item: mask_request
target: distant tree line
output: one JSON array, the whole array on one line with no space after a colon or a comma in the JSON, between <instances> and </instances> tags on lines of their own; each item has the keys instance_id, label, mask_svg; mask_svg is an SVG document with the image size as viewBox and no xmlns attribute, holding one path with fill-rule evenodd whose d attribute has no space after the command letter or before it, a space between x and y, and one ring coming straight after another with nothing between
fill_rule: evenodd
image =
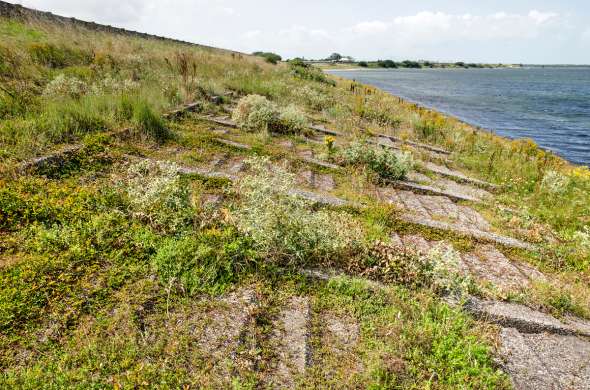
<instances>
[{"instance_id":1,"label":"distant tree line","mask_svg":"<svg viewBox=\"0 0 590 390\"><path fill-rule=\"evenodd\" d=\"M420 61L406 60L398 62L387 59L389 60L365 61L361 61L357 62L357 66L365 68L369 67L374 68L383 68L387 69L404 68L466 68L483 68L502 67L505 65L499 64L484 64L459 62L451 63L447 63L427 61Z\"/></svg>"}]
</instances>

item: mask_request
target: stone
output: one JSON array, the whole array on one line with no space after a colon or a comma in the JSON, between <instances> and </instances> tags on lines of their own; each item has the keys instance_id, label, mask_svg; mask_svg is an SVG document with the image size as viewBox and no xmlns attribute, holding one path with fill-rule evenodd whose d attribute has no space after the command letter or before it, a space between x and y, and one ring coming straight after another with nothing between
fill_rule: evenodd
<instances>
[{"instance_id":1,"label":"stone","mask_svg":"<svg viewBox=\"0 0 590 390\"><path fill-rule=\"evenodd\" d=\"M201 118L215 124L221 125L226 127L237 128L237 123L231 120L226 118L218 117L202 116Z\"/></svg>"},{"instance_id":2,"label":"stone","mask_svg":"<svg viewBox=\"0 0 590 390\"><path fill-rule=\"evenodd\" d=\"M404 221L436 229L452 231L458 234L472 237L478 240L497 243L501 245L528 250L534 250L535 246L513 238L507 237L493 233L489 224L478 212L466 206L456 204L446 197L416 194L409 191L390 189L379 189L378 195L382 200L400 207L406 211L399 217Z\"/></svg>"},{"instance_id":3,"label":"stone","mask_svg":"<svg viewBox=\"0 0 590 390\"><path fill-rule=\"evenodd\" d=\"M19 174L24 174L51 169L53 168L58 169L83 148L83 145L71 145L51 154L33 159L22 164L19 169Z\"/></svg>"},{"instance_id":4,"label":"stone","mask_svg":"<svg viewBox=\"0 0 590 390\"><path fill-rule=\"evenodd\" d=\"M407 181L411 182L432 188L439 193L429 193L432 195L439 195L448 196L452 199L457 200L469 200L478 202L487 201L493 198L493 195L487 191L480 188L458 183L452 180L438 177L434 178L431 178L421 173L414 171L408 173L406 182Z\"/></svg>"},{"instance_id":5,"label":"stone","mask_svg":"<svg viewBox=\"0 0 590 390\"><path fill-rule=\"evenodd\" d=\"M479 245L474 252L466 253L460 253L458 264L456 264L456 271L473 277L479 280L492 283L497 287L503 290L510 291L519 291L526 288L530 288L533 280L547 281L547 278L539 271L528 265L512 261L505 256L492 245ZM400 236L394 233L391 236L392 244L401 247L411 248L423 254L427 254L435 247L449 247L451 246L443 241L429 241L418 235L410 235Z\"/></svg>"},{"instance_id":6,"label":"stone","mask_svg":"<svg viewBox=\"0 0 590 390\"><path fill-rule=\"evenodd\" d=\"M461 257L469 273L476 278L482 280L487 281L504 290L520 290L531 287L531 277L522 271L521 267L507 258L492 245L485 245L480 247L473 253L463 254ZM544 275L539 272L540 277L535 279L545 279Z\"/></svg>"},{"instance_id":7,"label":"stone","mask_svg":"<svg viewBox=\"0 0 590 390\"><path fill-rule=\"evenodd\" d=\"M581 335L586 337L590 337L590 333L586 332L583 327L576 327L565 323L549 315L529 308L523 305L512 303L493 301L485 301L472 297L465 305L466 310L481 319L498 324L504 327L516 328L520 333L549 333L561 335Z\"/></svg>"},{"instance_id":8,"label":"stone","mask_svg":"<svg viewBox=\"0 0 590 390\"><path fill-rule=\"evenodd\" d=\"M310 324L311 314L309 302L309 298L305 297L292 297L281 311L273 326L274 330L271 342L272 345L276 347L277 359L277 363L271 380L271 384L283 388L294 388L297 378L302 376L305 372L310 363L310 347L309 343L310 333Z\"/></svg>"},{"instance_id":9,"label":"stone","mask_svg":"<svg viewBox=\"0 0 590 390\"><path fill-rule=\"evenodd\" d=\"M293 149L295 145L294 144L291 140L283 140L285 141L281 141L278 145L284 148L289 149Z\"/></svg>"},{"instance_id":10,"label":"stone","mask_svg":"<svg viewBox=\"0 0 590 390\"><path fill-rule=\"evenodd\" d=\"M205 207L209 208L213 208L217 207L221 204L223 200L223 196L218 194L203 194L201 198L201 204Z\"/></svg>"},{"instance_id":11,"label":"stone","mask_svg":"<svg viewBox=\"0 0 590 390\"><path fill-rule=\"evenodd\" d=\"M381 139L388 139L395 142L401 143L405 143L412 146L430 151L446 155L448 155L451 153L449 151L433 146L429 145L408 140L404 140L398 137L393 136L384 134L376 134Z\"/></svg>"},{"instance_id":12,"label":"stone","mask_svg":"<svg viewBox=\"0 0 590 390\"><path fill-rule=\"evenodd\" d=\"M590 342L574 336L564 336L544 333L530 334L522 333L513 328L502 328L500 334L501 345L500 354L504 362L504 369L510 376L516 390L537 390L541 389L564 390L590 390Z\"/></svg>"},{"instance_id":13,"label":"stone","mask_svg":"<svg viewBox=\"0 0 590 390\"><path fill-rule=\"evenodd\" d=\"M310 157L305 156L301 156L301 160L309 164L315 165L322 168L337 170L341 169L341 167L337 165L327 162Z\"/></svg>"},{"instance_id":14,"label":"stone","mask_svg":"<svg viewBox=\"0 0 590 390\"><path fill-rule=\"evenodd\" d=\"M231 132L227 129L223 128L216 128L211 131L217 135L226 135L230 133Z\"/></svg>"},{"instance_id":15,"label":"stone","mask_svg":"<svg viewBox=\"0 0 590 390\"><path fill-rule=\"evenodd\" d=\"M336 136L343 136L343 134L339 132L325 128L323 125L314 125L310 126L310 130L311 129L318 132L329 135Z\"/></svg>"},{"instance_id":16,"label":"stone","mask_svg":"<svg viewBox=\"0 0 590 390\"><path fill-rule=\"evenodd\" d=\"M401 218L407 222L413 223L435 229L452 231L460 235L470 236L477 240L496 243L508 247L529 250L536 250L535 246L532 245L513 238L503 236L475 229L466 228L449 223L434 220L424 219L414 215L402 215Z\"/></svg>"},{"instance_id":17,"label":"stone","mask_svg":"<svg viewBox=\"0 0 590 390\"><path fill-rule=\"evenodd\" d=\"M348 205L350 203L347 201L333 196L321 194L316 193L299 189L293 189L289 191L290 195L298 196L302 198L310 201L316 203L329 206L335 206L335 207Z\"/></svg>"},{"instance_id":18,"label":"stone","mask_svg":"<svg viewBox=\"0 0 590 390\"><path fill-rule=\"evenodd\" d=\"M399 189L411 191L417 193L431 195L444 196L454 201L463 201L480 202L480 199L471 196L460 192L456 192L443 190L439 189L426 185L419 184L408 181L399 180L391 182L392 186Z\"/></svg>"},{"instance_id":19,"label":"stone","mask_svg":"<svg viewBox=\"0 0 590 390\"><path fill-rule=\"evenodd\" d=\"M318 174L309 170L298 173L298 179L299 183L312 188L327 192L331 191L335 188L335 184L334 180L331 175L322 174Z\"/></svg>"},{"instance_id":20,"label":"stone","mask_svg":"<svg viewBox=\"0 0 590 390\"><path fill-rule=\"evenodd\" d=\"M450 178L459 182L470 183L482 187L491 189L495 189L498 187L495 185L475 178L469 177L458 171L449 169L445 166L435 164L431 162L425 162L424 167L428 170L439 175Z\"/></svg>"},{"instance_id":21,"label":"stone","mask_svg":"<svg viewBox=\"0 0 590 390\"><path fill-rule=\"evenodd\" d=\"M219 138L214 138L215 141L228 146L236 148L242 150L250 150L253 148L249 145L242 144L234 141L233 141L225 139Z\"/></svg>"},{"instance_id":22,"label":"stone","mask_svg":"<svg viewBox=\"0 0 590 390\"><path fill-rule=\"evenodd\" d=\"M211 102L216 105L221 105L223 102L223 98L220 96L211 96L210 99Z\"/></svg>"}]
</instances>

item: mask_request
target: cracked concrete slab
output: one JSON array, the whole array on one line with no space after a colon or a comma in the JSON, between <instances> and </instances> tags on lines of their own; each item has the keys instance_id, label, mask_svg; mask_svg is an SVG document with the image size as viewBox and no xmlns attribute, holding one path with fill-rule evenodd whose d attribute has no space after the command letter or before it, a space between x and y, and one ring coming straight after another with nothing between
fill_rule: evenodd
<instances>
[{"instance_id":1,"label":"cracked concrete slab","mask_svg":"<svg viewBox=\"0 0 590 390\"><path fill-rule=\"evenodd\" d=\"M544 332L561 335L578 335L590 337L590 334L582 324L582 320L578 323L575 322L565 323L547 314L532 309L523 305L512 303L496 301L484 301L473 297L465 304L465 309L477 317L487 321L499 324L504 327L511 327L517 329L523 333L540 333Z\"/></svg>"},{"instance_id":2,"label":"cracked concrete slab","mask_svg":"<svg viewBox=\"0 0 590 390\"><path fill-rule=\"evenodd\" d=\"M590 390L590 342L574 336L565 336L543 333L530 334L522 333L514 328L503 328L500 333L501 348L500 353L503 360L505 369L511 377L514 387L518 390L537 390L541 389L564 390Z\"/></svg>"},{"instance_id":3,"label":"cracked concrete slab","mask_svg":"<svg viewBox=\"0 0 590 390\"><path fill-rule=\"evenodd\" d=\"M298 176L298 180L299 184L302 184L311 188L320 190L328 192L334 190L336 186L334 180L332 176L327 174L319 174L314 172L310 170L299 172Z\"/></svg>"},{"instance_id":4,"label":"cracked concrete slab","mask_svg":"<svg viewBox=\"0 0 590 390\"><path fill-rule=\"evenodd\" d=\"M311 313L309 298L305 297L292 297L288 301L279 314L273 325L274 331L271 340L271 345L275 346L277 359L271 381L271 385L277 386L281 388L293 388L298 378L302 376L305 372L310 363L310 344L309 346Z\"/></svg>"}]
</instances>

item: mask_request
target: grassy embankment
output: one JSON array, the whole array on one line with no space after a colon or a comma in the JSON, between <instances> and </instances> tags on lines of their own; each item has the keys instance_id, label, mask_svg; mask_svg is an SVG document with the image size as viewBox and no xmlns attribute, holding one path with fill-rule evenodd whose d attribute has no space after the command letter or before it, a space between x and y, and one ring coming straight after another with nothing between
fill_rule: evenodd
<instances>
[{"instance_id":1,"label":"grassy embankment","mask_svg":"<svg viewBox=\"0 0 590 390\"><path fill-rule=\"evenodd\" d=\"M360 323L362 338L357 352L366 370L351 377L343 362L325 360L334 366L328 379L320 369L309 374L308 386L328 386L330 382L373 387L506 388L506 380L493 363L494 331L441 301L442 291L476 290L414 253L392 254L386 243L389 231L417 229L427 237L441 237L441 233L400 224L395 210L370 199L371 175L365 174L367 165L386 176L397 162L379 156L334 173L342 196L367 202L368 208L317 209L283 194L293 179L284 169L252 175L235 185L197 175L178 175L175 165L133 161L147 157L192 165L205 162L229 150L215 142L208 124L190 114L178 120L163 120L162 113L185 102L200 102L201 114L218 114L223 106L212 103L211 96L222 96L222 104L234 105L240 97L253 94L265 96L269 101L241 139L255 145L252 151L232 151L232 156L262 156L277 162L294 157L276 146L276 139L302 142L295 134L309 118L330 123L335 128L361 139L366 132L381 132L440 145L451 150L459 169L502 186L497 205L480 208L499 230L518 234L539 244L540 251L509 254L537 265L561 283L540 285L527 295L507 298L531 302L558 313L572 312L588 316L590 173L542 151L529 141L510 141L487 134L369 88L330 78L309 67L267 64L262 59L184 45L104 34L46 23L0 20L0 119L0 162L0 368L0 386L24 388L110 386L176 387L188 384L214 387L224 379L209 371L206 356L191 340L190 313L205 305L203 297L247 286L256 290L260 303L254 324L261 340L245 359L257 362L255 371L234 366L232 384L249 388L262 381L273 358L266 349L268 326L283 295L308 294L315 313L327 310L348 314ZM298 273L299 268L337 265L357 273L366 272L388 283L385 289L377 291L363 281L345 277L328 283L305 279ZM22 162L72 143L81 143L83 147L56 170L19 176L15 172ZM202 205L203 195L222 194L226 200L221 210ZM458 248L474 245L469 239L443 235ZM260 124L282 133L278 137L259 131ZM316 145L318 152L335 153L329 139L326 146ZM109 132L127 127L134 129L123 137ZM261 158L252 161L253 168L266 164Z\"/></svg>"}]
</instances>

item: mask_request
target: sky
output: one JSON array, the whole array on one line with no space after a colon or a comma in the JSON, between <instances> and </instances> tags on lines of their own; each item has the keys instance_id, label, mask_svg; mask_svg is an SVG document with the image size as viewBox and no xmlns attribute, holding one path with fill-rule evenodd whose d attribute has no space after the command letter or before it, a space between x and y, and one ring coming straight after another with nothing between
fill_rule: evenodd
<instances>
[{"instance_id":1,"label":"sky","mask_svg":"<svg viewBox=\"0 0 590 390\"><path fill-rule=\"evenodd\" d=\"M590 0L423 0L290 0L16 0L12 2L62 15L244 52L263 51L275 52L285 57L324 58L335 52L362 60L374 59L456 61L497 63L556 64L590 64Z\"/></svg>"}]
</instances>

